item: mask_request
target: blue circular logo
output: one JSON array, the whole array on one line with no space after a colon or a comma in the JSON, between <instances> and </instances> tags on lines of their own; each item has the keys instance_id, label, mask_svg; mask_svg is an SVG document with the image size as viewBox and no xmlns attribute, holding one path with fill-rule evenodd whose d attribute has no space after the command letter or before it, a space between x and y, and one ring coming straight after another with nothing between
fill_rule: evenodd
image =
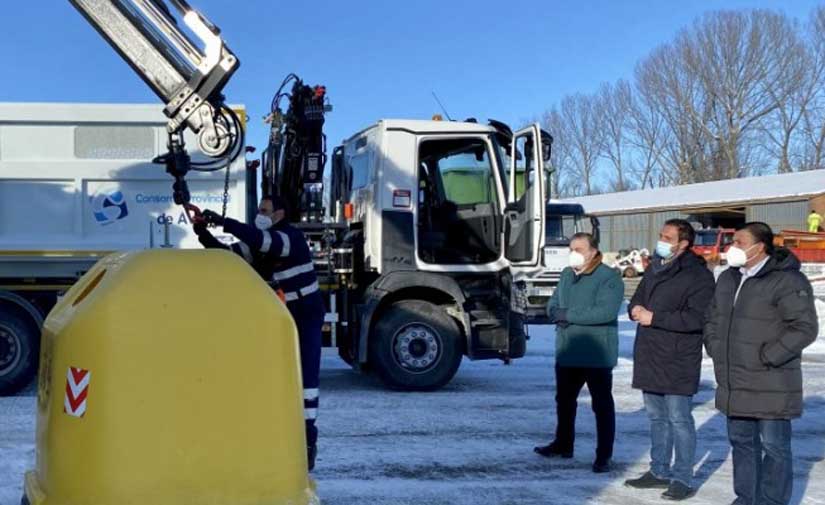
<instances>
[{"instance_id":1,"label":"blue circular logo","mask_svg":"<svg viewBox=\"0 0 825 505\"><path fill-rule=\"evenodd\" d=\"M102 225L107 225L115 222L128 216L128 210L124 195L119 189L112 192L102 191L91 197L91 201L92 211L96 221Z\"/></svg>"}]
</instances>

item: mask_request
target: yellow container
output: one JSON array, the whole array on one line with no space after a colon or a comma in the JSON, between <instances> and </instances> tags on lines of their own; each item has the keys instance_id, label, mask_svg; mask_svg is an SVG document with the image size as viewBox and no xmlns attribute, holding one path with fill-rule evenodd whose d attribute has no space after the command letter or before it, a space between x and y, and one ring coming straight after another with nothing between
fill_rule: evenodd
<instances>
[{"instance_id":1,"label":"yellow container","mask_svg":"<svg viewBox=\"0 0 825 505\"><path fill-rule=\"evenodd\" d=\"M86 274L55 307L44 324L39 383L36 469L25 476L25 494L32 505L244 505L309 504L318 503L307 469L299 353L296 328L287 310L271 289L241 259L226 251L151 251L108 255Z\"/></svg>"}]
</instances>

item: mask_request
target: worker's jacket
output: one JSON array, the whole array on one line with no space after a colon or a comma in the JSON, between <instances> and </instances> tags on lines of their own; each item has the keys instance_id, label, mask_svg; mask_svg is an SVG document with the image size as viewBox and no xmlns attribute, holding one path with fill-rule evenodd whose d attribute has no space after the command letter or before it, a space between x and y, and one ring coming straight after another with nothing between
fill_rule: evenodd
<instances>
[{"instance_id":1,"label":"worker's jacket","mask_svg":"<svg viewBox=\"0 0 825 505\"><path fill-rule=\"evenodd\" d=\"M298 301L318 291L319 287L310 250L305 237L302 232L283 221L266 230L261 230L227 217L224 223L224 230L240 240L228 247L245 259L268 282L284 292L287 303ZM199 240L206 248L228 248L207 232L199 234Z\"/></svg>"},{"instance_id":2,"label":"worker's jacket","mask_svg":"<svg viewBox=\"0 0 825 505\"><path fill-rule=\"evenodd\" d=\"M816 213L809 214L807 221L808 223L809 232L817 232L821 223L823 219L822 216Z\"/></svg>"}]
</instances>

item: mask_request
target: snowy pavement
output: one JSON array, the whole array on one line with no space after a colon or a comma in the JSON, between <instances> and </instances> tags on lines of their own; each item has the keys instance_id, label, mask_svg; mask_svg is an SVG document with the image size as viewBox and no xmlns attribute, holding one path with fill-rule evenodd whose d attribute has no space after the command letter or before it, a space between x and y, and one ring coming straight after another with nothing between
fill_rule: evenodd
<instances>
[{"instance_id":1,"label":"snowy pavement","mask_svg":"<svg viewBox=\"0 0 825 505\"><path fill-rule=\"evenodd\" d=\"M635 491L622 486L624 479L645 472L648 459L648 426L640 392L630 389L634 325L626 320L621 322L620 362L614 373L614 392L617 410L617 437L613 473L598 476L590 472L595 442L594 420L585 388L580 399L575 459L569 460L547 460L532 453L533 446L549 442L554 427L553 327L533 327L527 356L506 366L498 362L464 362L454 380L441 391L430 393L402 393L385 391L374 379L354 373L330 350L324 354L321 381L320 451L316 473L319 494L325 504L594 504L617 505L662 503L659 491ZM806 411L802 419L794 422L795 483L792 504L825 505L825 337L807 351L804 362ZM701 488L689 504L726 505L733 500L731 481L732 470L724 418L713 407L714 384L711 361L704 360L701 388L694 401L698 440L696 482ZM0 399L0 505L18 505L23 472L34 464L34 393L31 388L22 396Z\"/></svg>"}]
</instances>

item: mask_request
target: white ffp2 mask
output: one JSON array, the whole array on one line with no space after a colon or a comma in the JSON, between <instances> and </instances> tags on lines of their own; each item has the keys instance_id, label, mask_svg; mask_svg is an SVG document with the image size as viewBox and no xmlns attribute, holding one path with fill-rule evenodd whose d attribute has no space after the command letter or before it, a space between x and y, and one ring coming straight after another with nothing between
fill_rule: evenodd
<instances>
[{"instance_id":1,"label":"white ffp2 mask","mask_svg":"<svg viewBox=\"0 0 825 505\"><path fill-rule=\"evenodd\" d=\"M728 250L726 254L726 260L729 266L736 268L744 266L747 262L749 258L748 259L747 253L757 244L754 244L746 250L740 248L735 246L731 246Z\"/></svg>"},{"instance_id":2,"label":"white ffp2 mask","mask_svg":"<svg viewBox=\"0 0 825 505\"><path fill-rule=\"evenodd\" d=\"M273 226L272 219L267 216L262 215L258 214L255 219L255 226L260 230L266 230Z\"/></svg>"},{"instance_id":3,"label":"white ffp2 mask","mask_svg":"<svg viewBox=\"0 0 825 505\"><path fill-rule=\"evenodd\" d=\"M586 262L586 258L580 253L575 251L571 251L569 255L568 260L569 266L575 269L579 269L583 267Z\"/></svg>"}]
</instances>

